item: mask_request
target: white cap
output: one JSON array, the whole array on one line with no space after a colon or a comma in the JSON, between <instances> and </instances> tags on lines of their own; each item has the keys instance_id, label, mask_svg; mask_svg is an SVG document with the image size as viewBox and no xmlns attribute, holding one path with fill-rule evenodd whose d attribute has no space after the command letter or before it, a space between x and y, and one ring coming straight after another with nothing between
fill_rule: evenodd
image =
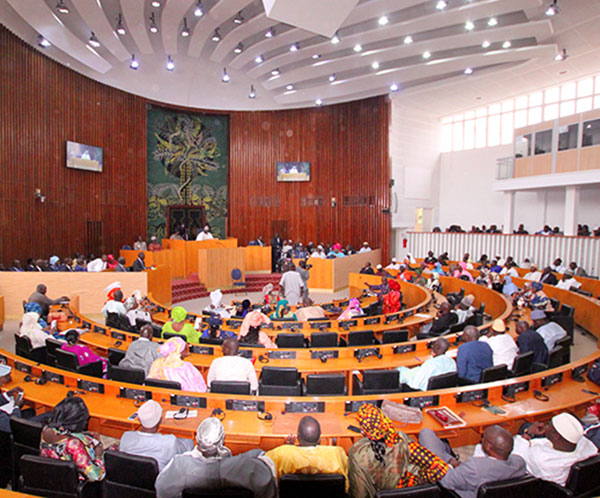
<instances>
[{"instance_id":1,"label":"white cap","mask_svg":"<svg viewBox=\"0 0 600 498\"><path fill-rule=\"evenodd\" d=\"M138 417L140 422L143 427L148 428L152 428L156 426L160 421L163 413L162 408L159 403L153 400L149 400L142 404L138 411Z\"/></svg>"},{"instance_id":2,"label":"white cap","mask_svg":"<svg viewBox=\"0 0 600 498\"><path fill-rule=\"evenodd\" d=\"M573 444L577 444L583 435L583 427L577 418L568 413L562 413L555 416L550 420L553 426L563 439Z\"/></svg>"},{"instance_id":3,"label":"white cap","mask_svg":"<svg viewBox=\"0 0 600 498\"><path fill-rule=\"evenodd\" d=\"M383 268L381 264L379 264L375 267L378 269L382 269Z\"/></svg>"},{"instance_id":4,"label":"white cap","mask_svg":"<svg viewBox=\"0 0 600 498\"><path fill-rule=\"evenodd\" d=\"M222 291L220 289L216 289L210 293L210 299L211 303L215 308L220 306L222 301L223 295Z\"/></svg>"},{"instance_id":5,"label":"white cap","mask_svg":"<svg viewBox=\"0 0 600 498\"><path fill-rule=\"evenodd\" d=\"M116 281L107 286L104 290L105 293L108 293L113 290L117 289L121 289L121 283L120 281Z\"/></svg>"},{"instance_id":6,"label":"white cap","mask_svg":"<svg viewBox=\"0 0 600 498\"><path fill-rule=\"evenodd\" d=\"M364 247L365 246L368 246L369 245L367 241L363 242Z\"/></svg>"},{"instance_id":7,"label":"white cap","mask_svg":"<svg viewBox=\"0 0 600 498\"><path fill-rule=\"evenodd\" d=\"M390 260L394 263L398 262L396 261L398 260L394 257Z\"/></svg>"},{"instance_id":8,"label":"white cap","mask_svg":"<svg viewBox=\"0 0 600 498\"><path fill-rule=\"evenodd\" d=\"M493 330L497 332L505 332L506 330L506 326L503 320L501 319L497 319L493 322L492 329Z\"/></svg>"},{"instance_id":9,"label":"white cap","mask_svg":"<svg viewBox=\"0 0 600 498\"><path fill-rule=\"evenodd\" d=\"M8 365L4 364L0 364L0 377L3 377L10 374L12 370L12 367Z\"/></svg>"}]
</instances>

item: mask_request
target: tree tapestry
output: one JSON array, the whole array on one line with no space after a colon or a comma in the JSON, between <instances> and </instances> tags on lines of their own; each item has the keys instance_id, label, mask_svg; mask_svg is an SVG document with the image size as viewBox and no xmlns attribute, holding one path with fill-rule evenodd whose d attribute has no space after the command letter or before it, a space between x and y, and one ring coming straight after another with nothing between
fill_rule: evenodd
<instances>
[{"instance_id":1,"label":"tree tapestry","mask_svg":"<svg viewBox=\"0 0 600 498\"><path fill-rule=\"evenodd\" d=\"M147 196L148 200L147 219L148 235L157 235L159 239L165 237L167 232L167 205L202 205L205 209L206 220L211 226L212 235L216 238L225 238L225 221L227 214L227 193L229 136L228 127L228 116L174 111L159 107L149 107L147 117L147 151L148 173Z\"/></svg>"}]
</instances>

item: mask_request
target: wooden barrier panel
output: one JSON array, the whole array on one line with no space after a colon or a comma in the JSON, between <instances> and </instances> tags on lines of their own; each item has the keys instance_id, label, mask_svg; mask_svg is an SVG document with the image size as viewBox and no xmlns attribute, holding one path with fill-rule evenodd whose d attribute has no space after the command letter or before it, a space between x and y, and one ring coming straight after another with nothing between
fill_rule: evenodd
<instances>
[{"instance_id":1,"label":"wooden barrier panel","mask_svg":"<svg viewBox=\"0 0 600 498\"><path fill-rule=\"evenodd\" d=\"M185 260L185 269L184 273L186 277L192 274L198 274L199 269L198 250L201 249L228 248L237 248L237 238L228 238L224 240L218 239L214 239L202 241L188 241L180 240L162 239L163 248L183 251Z\"/></svg>"},{"instance_id":2,"label":"wooden barrier panel","mask_svg":"<svg viewBox=\"0 0 600 498\"><path fill-rule=\"evenodd\" d=\"M243 282L245 271L245 253L244 248L230 247L231 248L197 249L198 269L198 278L206 287L210 291L217 289L229 289L234 287L231 274L233 269L239 269L243 275L241 279Z\"/></svg>"},{"instance_id":3,"label":"wooden barrier panel","mask_svg":"<svg viewBox=\"0 0 600 498\"><path fill-rule=\"evenodd\" d=\"M172 278L183 278L186 276L185 269L185 253L183 250L163 249L160 251L146 251L120 250L120 256L125 258L125 266L127 267L132 266L134 261L137 259L139 252L143 252L145 255L145 264L147 267L165 265L170 267Z\"/></svg>"},{"instance_id":4,"label":"wooden barrier panel","mask_svg":"<svg viewBox=\"0 0 600 498\"><path fill-rule=\"evenodd\" d=\"M248 246L244 248L245 268L246 272L260 272L271 273L271 261L272 249L269 245L264 247L258 246Z\"/></svg>"},{"instance_id":5,"label":"wooden barrier panel","mask_svg":"<svg viewBox=\"0 0 600 498\"><path fill-rule=\"evenodd\" d=\"M171 267L166 265L158 265L156 268L144 271L147 275L147 284L148 294L160 302L171 303L172 301L172 292L171 283L172 279L171 272Z\"/></svg>"}]
</instances>

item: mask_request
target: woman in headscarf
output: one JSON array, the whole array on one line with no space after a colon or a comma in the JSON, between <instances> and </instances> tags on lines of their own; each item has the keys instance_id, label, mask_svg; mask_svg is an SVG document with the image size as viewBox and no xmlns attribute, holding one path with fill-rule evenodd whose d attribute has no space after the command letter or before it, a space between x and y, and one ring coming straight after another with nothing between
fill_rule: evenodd
<instances>
[{"instance_id":1,"label":"woman in headscarf","mask_svg":"<svg viewBox=\"0 0 600 498\"><path fill-rule=\"evenodd\" d=\"M187 355L187 344L183 339L176 337L172 337L158 348L161 356L154 361L151 366L148 377L161 380L179 382L183 391L206 392L207 390L206 383L201 373L189 362L183 360Z\"/></svg>"},{"instance_id":2,"label":"woman in headscarf","mask_svg":"<svg viewBox=\"0 0 600 498\"><path fill-rule=\"evenodd\" d=\"M255 310L248 313L244 319L240 328L239 338L240 342L252 344L261 344L266 348L277 348L276 344L271 340L267 334L260 329L262 325L271 323L270 319L265 314L257 310Z\"/></svg>"},{"instance_id":3,"label":"woman in headscarf","mask_svg":"<svg viewBox=\"0 0 600 498\"><path fill-rule=\"evenodd\" d=\"M276 297L274 301L274 297L271 294L274 288L273 283L269 283L264 286L262 290L263 300L263 304L270 305L274 304L276 301Z\"/></svg>"},{"instance_id":4,"label":"woman in headscarf","mask_svg":"<svg viewBox=\"0 0 600 498\"><path fill-rule=\"evenodd\" d=\"M30 340L33 348L46 347L46 338L51 337L49 334L47 334L39 323L39 314L36 312L28 312L22 315L21 325L17 333L18 336L23 337L28 337Z\"/></svg>"},{"instance_id":5,"label":"woman in headscarf","mask_svg":"<svg viewBox=\"0 0 600 498\"><path fill-rule=\"evenodd\" d=\"M74 462L77 466L80 480L99 481L105 477L105 469L103 459L104 448L97 434L87 432L89 417L89 412L85 403L81 398L74 396L63 399L53 410L47 426L42 430L40 445L40 456Z\"/></svg>"},{"instance_id":6,"label":"woman in headscarf","mask_svg":"<svg viewBox=\"0 0 600 498\"><path fill-rule=\"evenodd\" d=\"M34 302L29 302L24 305L24 309L25 313L34 313L38 315L37 321L42 328L46 328L48 325L46 321L42 317L44 313L43 312L42 308L38 303Z\"/></svg>"},{"instance_id":7,"label":"woman in headscarf","mask_svg":"<svg viewBox=\"0 0 600 498\"><path fill-rule=\"evenodd\" d=\"M288 301L284 299L282 299L277 302L276 310L271 314L270 319L284 319L297 320L296 314L291 311Z\"/></svg>"},{"instance_id":8,"label":"woman in headscarf","mask_svg":"<svg viewBox=\"0 0 600 498\"><path fill-rule=\"evenodd\" d=\"M344 320L351 319L358 316L363 316L364 313L360 306L360 301L356 298L351 298L346 309L339 315L338 320Z\"/></svg>"},{"instance_id":9,"label":"woman in headscarf","mask_svg":"<svg viewBox=\"0 0 600 498\"><path fill-rule=\"evenodd\" d=\"M230 331L223 330L220 328L222 324L222 319L220 315L216 313L213 313L208 320L208 327L202 332L201 339L218 339L237 338L236 334Z\"/></svg>"},{"instance_id":10,"label":"woman in headscarf","mask_svg":"<svg viewBox=\"0 0 600 498\"><path fill-rule=\"evenodd\" d=\"M437 262L436 262L433 267L432 271L433 273L437 273L439 275L446 275L446 274L443 269L441 263Z\"/></svg>"},{"instance_id":11,"label":"woman in headscarf","mask_svg":"<svg viewBox=\"0 0 600 498\"><path fill-rule=\"evenodd\" d=\"M108 365L107 360L97 355L87 346L78 344L79 334L76 330L70 330L65 333L66 344L65 342L61 347L61 349L75 354L78 359L79 366L83 366L97 361L101 361L103 366L103 372L106 373Z\"/></svg>"},{"instance_id":12,"label":"woman in headscarf","mask_svg":"<svg viewBox=\"0 0 600 498\"><path fill-rule=\"evenodd\" d=\"M187 317L187 311L182 306L176 306L171 311L171 320L165 323L162 328L162 332L161 336L164 338L165 333L177 334L186 338L187 342L194 343L198 343L199 337L199 333L191 323L185 321Z\"/></svg>"},{"instance_id":13,"label":"woman in headscarf","mask_svg":"<svg viewBox=\"0 0 600 498\"><path fill-rule=\"evenodd\" d=\"M521 290L512 282L512 278L510 276L506 276L504 279L504 283L502 293L507 296L511 296L515 293L517 293Z\"/></svg>"},{"instance_id":14,"label":"woman in headscarf","mask_svg":"<svg viewBox=\"0 0 600 498\"><path fill-rule=\"evenodd\" d=\"M412 440L405 434L395 429L390 419L376 406L365 403L357 411L357 420L364 437L355 443L348 451L349 466L350 493L352 498L374 497L377 491L414 486L425 483L434 483L444 477L450 466L428 450Z\"/></svg>"},{"instance_id":15,"label":"woman in headscarf","mask_svg":"<svg viewBox=\"0 0 600 498\"><path fill-rule=\"evenodd\" d=\"M536 309L546 311L553 311L551 303L547 295L543 291L543 284L536 282L532 282L531 286L533 293L529 301L529 306L532 310Z\"/></svg>"},{"instance_id":16,"label":"woman in headscarf","mask_svg":"<svg viewBox=\"0 0 600 498\"><path fill-rule=\"evenodd\" d=\"M112 269L114 270L118 264L118 262L111 253L107 257L107 267L108 269Z\"/></svg>"},{"instance_id":17,"label":"woman in headscarf","mask_svg":"<svg viewBox=\"0 0 600 498\"><path fill-rule=\"evenodd\" d=\"M245 318L245 317L250 311L251 306L251 302L249 299L245 299L240 303L242 304L238 306L236 310L236 317L241 318Z\"/></svg>"},{"instance_id":18,"label":"woman in headscarf","mask_svg":"<svg viewBox=\"0 0 600 498\"><path fill-rule=\"evenodd\" d=\"M467 269L467 265L464 261L460 261L458 265L452 276L457 277L455 278L467 277L470 282L474 281L473 277L469 271Z\"/></svg>"},{"instance_id":19,"label":"woman in headscarf","mask_svg":"<svg viewBox=\"0 0 600 498\"><path fill-rule=\"evenodd\" d=\"M402 295L399 283L395 280L389 279L390 291L384 295L383 300L383 314L395 313L399 311L401 307L402 303Z\"/></svg>"}]
</instances>

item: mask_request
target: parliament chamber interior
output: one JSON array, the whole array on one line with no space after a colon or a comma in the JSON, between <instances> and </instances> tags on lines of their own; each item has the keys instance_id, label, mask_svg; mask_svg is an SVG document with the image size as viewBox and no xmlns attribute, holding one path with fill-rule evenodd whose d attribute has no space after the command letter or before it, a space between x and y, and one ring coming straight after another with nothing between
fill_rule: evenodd
<instances>
[{"instance_id":1,"label":"parliament chamber interior","mask_svg":"<svg viewBox=\"0 0 600 498\"><path fill-rule=\"evenodd\" d=\"M188 498L218 496L273 498L494 497L600 497L600 70L600 2L591 0L0 0L0 329L0 492L2 496Z\"/></svg>"}]
</instances>

